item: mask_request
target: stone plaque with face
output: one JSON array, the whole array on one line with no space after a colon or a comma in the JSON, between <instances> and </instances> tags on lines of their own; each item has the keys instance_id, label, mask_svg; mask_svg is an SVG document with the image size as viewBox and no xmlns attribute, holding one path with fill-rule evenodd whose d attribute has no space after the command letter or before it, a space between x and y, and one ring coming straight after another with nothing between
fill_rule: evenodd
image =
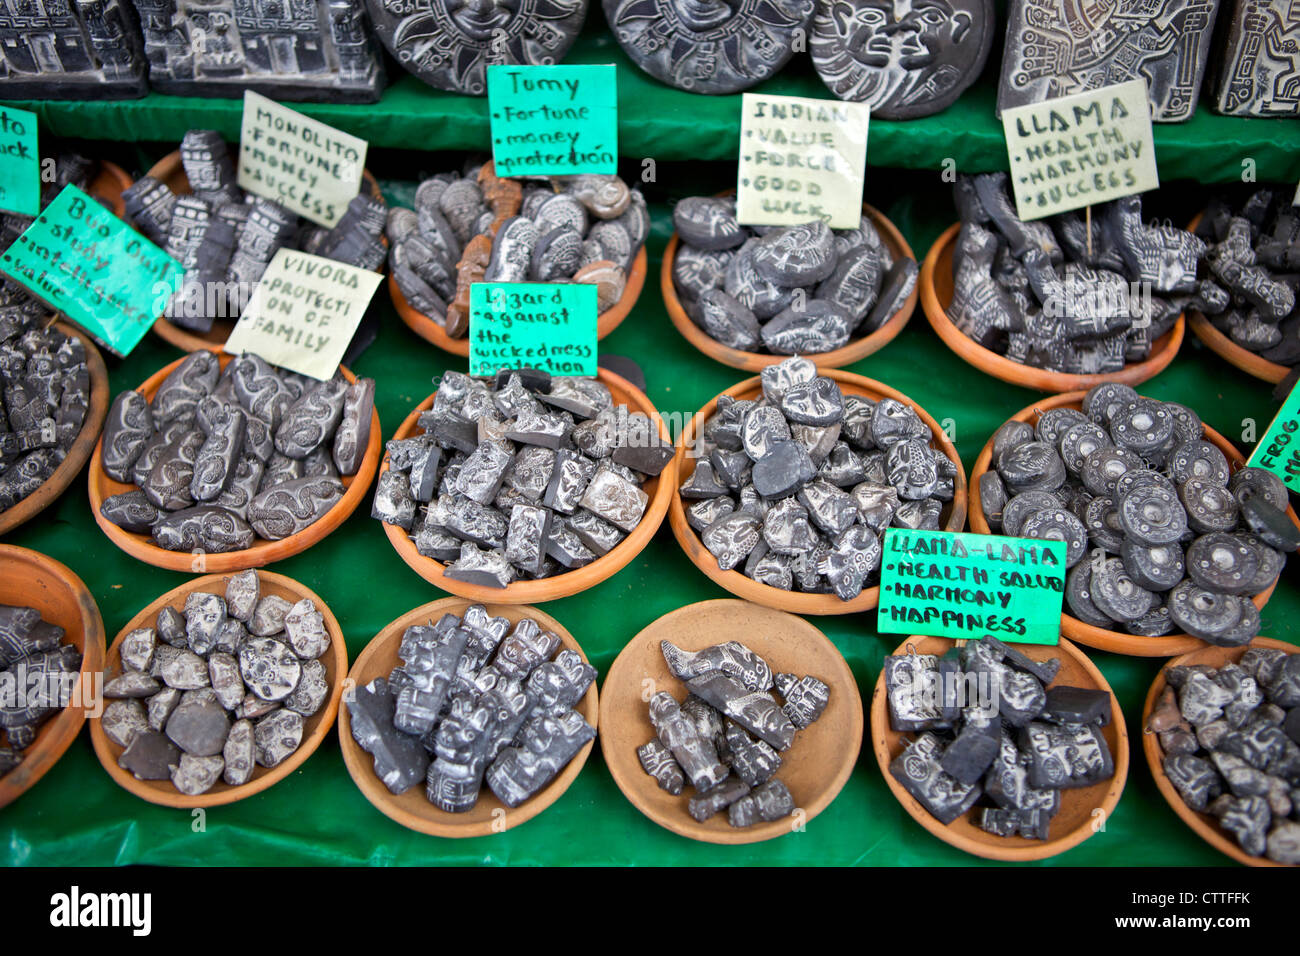
<instances>
[{"instance_id":1,"label":"stone plaque with face","mask_svg":"<svg viewBox=\"0 0 1300 956\"><path fill-rule=\"evenodd\" d=\"M404 68L435 88L474 95L486 95L486 67L491 64L520 65L551 65L561 61L579 32L587 13L587 0L365 0L379 38Z\"/></svg>"},{"instance_id":2,"label":"stone plaque with face","mask_svg":"<svg viewBox=\"0 0 1300 956\"><path fill-rule=\"evenodd\" d=\"M1078 3L1073 0L1011 0L998 99L999 117L1002 110L1140 78L1147 81L1154 122L1181 122L1194 113L1206 62L1219 0L1098 0L1094 3Z\"/></svg>"},{"instance_id":3,"label":"stone plaque with face","mask_svg":"<svg viewBox=\"0 0 1300 956\"><path fill-rule=\"evenodd\" d=\"M904 119L929 115L950 106L980 75L991 47L995 25L992 0L819 0L813 24L810 48L813 63L826 86L841 99L869 103L873 115L889 119Z\"/></svg>"},{"instance_id":4,"label":"stone plaque with face","mask_svg":"<svg viewBox=\"0 0 1300 956\"><path fill-rule=\"evenodd\" d=\"M796 37L804 38L814 12L815 0L603 0L604 13L621 47L636 64L656 78L679 89L708 94L727 94L745 90L776 73L793 56Z\"/></svg>"}]
</instances>

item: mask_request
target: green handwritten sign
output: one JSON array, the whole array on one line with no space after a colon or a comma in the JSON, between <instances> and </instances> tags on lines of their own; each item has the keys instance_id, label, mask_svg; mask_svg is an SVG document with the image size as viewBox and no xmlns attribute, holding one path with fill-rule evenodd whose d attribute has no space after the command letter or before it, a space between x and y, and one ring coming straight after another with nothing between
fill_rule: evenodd
<instances>
[{"instance_id":1,"label":"green handwritten sign","mask_svg":"<svg viewBox=\"0 0 1300 956\"><path fill-rule=\"evenodd\" d=\"M617 172L617 91L614 65L531 66L489 65L487 75L489 106L495 172L503 177L526 175L613 174Z\"/></svg>"},{"instance_id":2,"label":"green handwritten sign","mask_svg":"<svg viewBox=\"0 0 1300 956\"><path fill-rule=\"evenodd\" d=\"M990 633L1004 642L1058 644L1066 570L1066 546L1064 542L964 533L891 529L885 530L877 627L880 632L943 636L960 639L977 639Z\"/></svg>"},{"instance_id":3,"label":"green handwritten sign","mask_svg":"<svg viewBox=\"0 0 1300 956\"><path fill-rule=\"evenodd\" d=\"M597 374L597 290L595 285L580 283L555 284L537 283L475 283L470 289L470 375L493 375L500 370L527 366L545 370L554 375L593 376Z\"/></svg>"},{"instance_id":4,"label":"green handwritten sign","mask_svg":"<svg viewBox=\"0 0 1300 956\"><path fill-rule=\"evenodd\" d=\"M38 215L33 223L0 257L0 270L82 327L117 355L130 353L161 313L183 278L182 266L77 187L69 185Z\"/></svg>"},{"instance_id":5,"label":"green handwritten sign","mask_svg":"<svg viewBox=\"0 0 1300 956\"><path fill-rule=\"evenodd\" d=\"M1018 216L1027 221L1158 188L1159 184L1152 132L1151 112L1145 80L1139 79L1004 110L1002 116Z\"/></svg>"},{"instance_id":6,"label":"green handwritten sign","mask_svg":"<svg viewBox=\"0 0 1300 956\"><path fill-rule=\"evenodd\" d=\"M0 108L0 211L35 217L40 211L40 160L38 148L38 119L36 114L6 106Z\"/></svg>"},{"instance_id":7,"label":"green handwritten sign","mask_svg":"<svg viewBox=\"0 0 1300 956\"><path fill-rule=\"evenodd\" d=\"M1248 460L1248 465L1266 470L1276 475L1291 492L1300 492L1300 387L1295 387L1290 393L1279 411L1270 424Z\"/></svg>"}]
</instances>

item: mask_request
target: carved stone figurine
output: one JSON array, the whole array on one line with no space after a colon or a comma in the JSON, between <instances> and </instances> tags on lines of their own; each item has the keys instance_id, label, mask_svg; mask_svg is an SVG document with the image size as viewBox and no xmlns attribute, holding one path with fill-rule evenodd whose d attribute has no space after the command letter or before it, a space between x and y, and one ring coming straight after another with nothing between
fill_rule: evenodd
<instances>
[{"instance_id":1,"label":"carved stone figurine","mask_svg":"<svg viewBox=\"0 0 1300 956\"><path fill-rule=\"evenodd\" d=\"M644 771L655 779L661 789L675 796L680 795L685 783L683 772L671 753L656 737L637 749L638 757Z\"/></svg>"},{"instance_id":2,"label":"carved stone figurine","mask_svg":"<svg viewBox=\"0 0 1300 956\"><path fill-rule=\"evenodd\" d=\"M529 722L521 731L519 746L505 748L487 771L486 779L494 794L509 808L517 807L545 786L596 736L596 732L579 713L571 710L556 716L543 715Z\"/></svg>"},{"instance_id":3,"label":"carved stone figurine","mask_svg":"<svg viewBox=\"0 0 1300 956\"><path fill-rule=\"evenodd\" d=\"M747 89L777 73L795 52L796 40L806 38L815 8L815 0L603 0L604 13L617 40L629 57L646 72L665 83L688 91L710 94L728 94Z\"/></svg>"},{"instance_id":4,"label":"carved stone figurine","mask_svg":"<svg viewBox=\"0 0 1300 956\"><path fill-rule=\"evenodd\" d=\"M483 777L489 758L498 712L488 703L475 703L471 697L458 697L452 701L449 713L438 725L434 738L434 747L437 758L429 769L427 779L427 796L431 803L447 812L467 812L476 804Z\"/></svg>"},{"instance_id":5,"label":"carved stone figurine","mask_svg":"<svg viewBox=\"0 0 1300 956\"><path fill-rule=\"evenodd\" d=\"M440 89L474 95L486 95L486 72L489 64L547 65L560 62L581 29L587 10L587 0L418 0L412 4L399 0L365 0L378 36L403 67L430 85Z\"/></svg>"},{"instance_id":6,"label":"carved stone figurine","mask_svg":"<svg viewBox=\"0 0 1300 956\"><path fill-rule=\"evenodd\" d=\"M132 14L123 7L124 0L53 0L40 4L23 0L5 0L0 7L0 96L10 99L117 99L143 96L148 90L142 40Z\"/></svg>"},{"instance_id":7,"label":"carved stone figurine","mask_svg":"<svg viewBox=\"0 0 1300 956\"><path fill-rule=\"evenodd\" d=\"M1179 122L1189 119L1195 111L1219 0L1105 0L1092 4L1079 4L1066 0L1011 0L998 99L998 113L1006 109L1138 78L1147 80L1153 120L1157 122Z\"/></svg>"},{"instance_id":8,"label":"carved stone figurine","mask_svg":"<svg viewBox=\"0 0 1300 956\"><path fill-rule=\"evenodd\" d=\"M809 45L813 63L826 86L840 99L868 103L873 116L889 119L906 119L937 113L953 103L980 75L992 45L996 23L992 0L819 0Z\"/></svg>"},{"instance_id":9,"label":"carved stone figurine","mask_svg":"<svg viewBox=\"0 0 1300 956\"><path fill-rule=\"evenodd\" d=\"M677 701L667 692L660 692L650 700L650 719L656 730L661 743L668 748L694 787L701 792L706 792L723 781L728 775L728 768L720 762L713 742L701 735L696 725L683 714Z\"/></svg>"},{"instance_id":10,"label":"carved stone figurine","mask_svg":"<svg viewBox=\"0 0 1300 956\"><path fill-rule=\"evenodd\" d=\"M152 88L177 95L240 97L247 88L278 100L362 103L377 101L385 83L381 57L366 28L363 0L130 0L139 16Z\"/></svg>"},{"instance_id":11,"label":"carved stone figurine","mask_svg":"<svg viewBox=\"0 0 1300 956\"><path fill-rule=\"evenodd\" d=\"M1229 18L1216 60L1217 67L1212 88L1211 109L1226 115L1260 117L1293 117L1300 113L1300 6L1276 0L1237 0L1223 15Z\"/></svg>"}]
</instances>

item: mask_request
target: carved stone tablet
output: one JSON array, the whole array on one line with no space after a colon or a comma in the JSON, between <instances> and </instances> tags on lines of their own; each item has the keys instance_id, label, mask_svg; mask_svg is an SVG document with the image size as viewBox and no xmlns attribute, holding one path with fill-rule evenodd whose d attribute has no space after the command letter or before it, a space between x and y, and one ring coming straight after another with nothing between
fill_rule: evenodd
<instances>
[{"instance_id":1,"label":"carved stone tablet","mask_svg":"<svg viewBox=\"0 0 1300 956\"><path fill-rule=\"evenodd\" d=\"M510 3L461 4L450 0L419 0L412 4L381 0L367 0L366 5L376 33L402 66L435 88L474 95L486 95L486 67L491 64L543 65L560 62L580 30L587 11L587 0L522 0Z\"/></svg>"},{"instance_id":2,"label":"carved stone tablet","mask_svg":"<svg viewBox=\"0 0 1300 956\"><path fill-rule=\"evenodd\" d=\"M868 103L873 116L888 119L906 119L937 113L953 103L980 75L997 32L992 0L926 0L917 4L895 0L837 0L819 5L812 27L810 50L814 66L829 90L841 99Z\"/></svg>"},{"instance_id":3,"label":"carved stone tablet","mask_svg":"<svg viewBox=\"0 0 1300 956\"><path fill-rule=\"evenodd\" d=\"M1300 74L1300 64L1295 45L1296 30L1300 28L1300 11L1295 6L1256 0L1238 0L1230 6L1225 2L1222 16L1228 20L1223 42L1217 58L1211 108L1226 115L1267 117L1295 116L1300 109L1300 99L1295 92L1295 85Z\"/></svg>"},{"instance_id":4,"label":"carved stone tablet","mask_svg":"<svg viewBox=\"0 0 1300 956\"><path fill-rule=\"evenodd\" d=\"M1138 78L1147 79L1153 117L1156 122L1178 122L1190 118L1195 109L1208 54L1218 0L1160 0L1144 6L1110 3L1088 7L1061 0L1011 0L1008 11L1008 23L998 100L999 116L1002 110Z\"/></svg>"},{"instance_id":5,"label":"carved stone tablet","mask_svg":"<svg viewBox=\"0 0 1300 956\"><path fill-rule=\"evenodd\" d=\"M813 0L612 0L603 0L603 10L616 39L631 59L650 75L679 89L708 94L734 93L748 88L775 74L794 54L796 37L805 37L815 8Z\"/></svg>"}]
</instances>

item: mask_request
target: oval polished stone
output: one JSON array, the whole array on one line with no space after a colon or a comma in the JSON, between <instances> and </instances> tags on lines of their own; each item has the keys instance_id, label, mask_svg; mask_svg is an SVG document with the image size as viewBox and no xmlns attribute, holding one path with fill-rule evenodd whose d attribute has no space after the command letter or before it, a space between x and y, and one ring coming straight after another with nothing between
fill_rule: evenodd
<instances>
[{"instance_id":1,"label":"oval polished stone","mask_svg":"<svg viewBox=\"0 0 1300 956\"><path fill-rule=\"evenodd\" d=\"M824 427L839 421L843 418L845 410L843 395L836 380L825 377L816 377L812 381L792 384L785 389L780 400L781 411L789 422Z\"/></svg>"},{"instance_id":2,"label":"oval polished stone","mask_svg":"<svg viewBox=\"0 0 1300 956\"><path fill-rule=\"evenodd\" d=\"M1054 446L1059 446L1061 439L1071 427L1082 422L1090 421L1081 411L1067 407L1058 407L1045 410L1039 415L1034 425L1035 438Z\"/></svg>"},{"instance_id":3,"label":"oval polished stone","mask_svg":"<svg viewBox=\"0 0 1300 956\"><path fill-rule=\"evenodd\" d=\"M698 307L699 324L710 337L727 347L743 351L753 351L760 346L762 331L754 313L736 299L719 289L708 289L701 295Z\"/></svg>"},{"instance_id":4,"label":"oval polished stone","mask_svg":"<svg viewBox=\"0 0 1300 956\"><path fill-rule=\"evenodd\" d=\"M293 479L258 493L248 504L249 525L262 537L269 540L279 540L301 531L317 521L343 497L344 487L336 478L321 476Z\"/></svg>"},{"instance_id":5,"label":"oval polished stone","mask_svg":"<svg viewBox=\"0 0 1300 956\"><path fill-rule=\"evenodd\" d=\"M836 267L838 258L831 229L824 223L819 220L810 223L773 230L758 240L753 253L754 266L761 277L781 287L804 287L813 285L829 277Z\"/></svg>"},{"instance_id":6,"label":"oval polished stone","mask_svg":"<svg viewBox=\"0 0 1300 956\"><path fill-rule=\"evenodd\" d=\"M1114 621L1123 622L1135 620L1148 613L1158 600L1154 594L1134 582L1119 558L1109 558L1093 565L1091 581L1091 597L1096 607Z\"/></svg>"},{"instance_id":7,"label":"oval polished stone","mask_svg":"<svg viewBox=\"0 0 1300 956\"><path fill-rule=\"evenodd\" d=\"M128 389L117 396L109 410L103 430L101 449L101 461L104 472L115 481L130 483L134 464L141 454L153 433L154 424L151 408L147 400L138 392Z\"/></svg>"},{"instance_id":8,"label":"oval polished stone","mask_svg":"<svg viewBox=\"0 0 1300 956\"><path fill-rule=\"evenodd\" d=\"M684 243L699 250L714 251L733 249L743 244L750 234L736 219L735 199L715 197L687 197L674 204L672 216L675 228Z\"/></svg>"},{"instance_id":9,"label":"oval polished stone","mask_svg":"<svg viewBox=\"0 0 1300 956\"><path fill-rule=\"evenodd\" d=\"M301 664L287 644L273 638L254 637L245 642L239 653L240 673L246 685L259 699L270 702L281 701L290 695L298 684L301 674Z\"/></svg>"},{"instance_id":10,"label":"oval polished stone","mask_svg":"<svg viewBox=\"0 0 1300 956\"><path fill-rule=\"evenodd\" d=\"M1007 450L1001 458L998 468L1010 492L1017 493L1033 490L1052 491L1062 486L1066 478L1066 466L1059 454L1050 445L1036 441L1027 441Z\"/></svg>"},{"instance_id":11,"label":"oval polished stone","mask_svg":"<svg viewBox=\"0 0 1300 956\"><path fill-rule=\"evenodd\" d=\"M794 288L783 287L769 281L759 273L754 263L754 257L759 239L754 238L747 241L736 251L727 264L722 286L726 292L750 308L760 320L770 319L791 305L795 292Z\"/></svg>"},{"instance_id":12,"label":"oval polished stone","mask_svg":"<svg viewBox=\"0 0 1300 956\"><path fill-rule=\"evenodd\" d=\"M684 245L678 249L673 262L673 278L678 294L697 300L707 289L723 287L728 265L733 255L729 250L715 252Z\"/></svg>"},{"instance_id":13,"label":"oval polished stone","mask_svg":"<svg viewBox=\"0 0 1300 956\"><path fill-rule=\"evenodd\" d=\"M806 449L798 442L777 440L772 443L765 454L755 462L752 475L755 490L765 497L779 497L793 494L816 476L816 470Z\"/></svg>"},{"instance_id":14,"label":"oval polished stone","mask_svg":"<svg viewBox=\"0 0 1300 956\"><path fill-rule=\"evenodd\" d=\"M1210 479L1193 477L1186 480L1179 490L1179 499L1187 513L1188 523L1194 531L1201 533L1233 531L1237 526L1239 516L1237 499L1228 488Z\"/></svg>"},{"instance_id":15,"label":"oval polished stone","mask_svg":"<svg viewBox=\"0 0 1300 956\"><path fill-rule=\"evenodd\" d=\"M1183 579L1186 571L1183 550L1177 543L1152 546L1143 545L1131 539L1125 539L1121 548L1121 558L1130 575L1137 584L1149 590L1158 591L1168 591Z\"/></svg>"}]
</instances>

